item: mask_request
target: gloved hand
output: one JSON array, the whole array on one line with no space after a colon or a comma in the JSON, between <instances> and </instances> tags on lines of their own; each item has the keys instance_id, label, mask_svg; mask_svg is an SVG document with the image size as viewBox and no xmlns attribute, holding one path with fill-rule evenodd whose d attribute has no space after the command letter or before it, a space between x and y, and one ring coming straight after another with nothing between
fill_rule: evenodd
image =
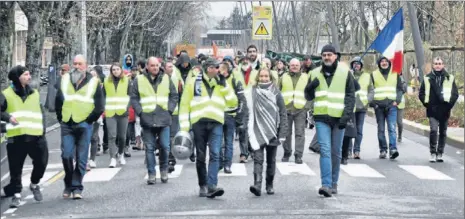
<instances>
[{"instance_id":1,"label":"gloved hand","mask_svg":"<svg viewBox=\"0 0 465 219\"><path fill-rule=\"evenodd\" d=\"M317 88L320 84L319 80L317 79L319 78L315 78L315 79L311 81L310 85L309 85L311 89L313 89Z\"/></svg>"},{"instance_id":2,"label":"gloved hand","mask_svg":"<svg viewBox=\"0 0 465 219\"><path fill-rule=\"evenodd\" d=\"M310 129L313 129L315 126L312 122L309 126Z\"/></svg>"},{"instance_id":3,"label":"gloved hand","mask_svg":"<svg viewBox=\"0 0 465 219\"><path fill-rule=\"evenodd\" d=\"M372 102L368 105L371 107L375 109L378 108L378 105Z\"/></svg>"},{"instance_id":4,"label":"gloved hand","mask_svg":"<svg viewBox=\"0 0 465 219\"><path fill-rule=\"evenodd\" d=\"M219 73L218 78L219 76L218 85L224 86L222 87L226 87L226 80L224 75L220 74Z\"/></svg>"},{"instance_id":5,"label":"gloved hand","mask_svg":"<svg viewBox=\"0 0 465 219\"><path fill-rule=\"evenodd\" d=\"M345 129L347 124L345 123L339 123L338 126L338 128L342 130L343 129Z\"/></svg>"}]
</instances>

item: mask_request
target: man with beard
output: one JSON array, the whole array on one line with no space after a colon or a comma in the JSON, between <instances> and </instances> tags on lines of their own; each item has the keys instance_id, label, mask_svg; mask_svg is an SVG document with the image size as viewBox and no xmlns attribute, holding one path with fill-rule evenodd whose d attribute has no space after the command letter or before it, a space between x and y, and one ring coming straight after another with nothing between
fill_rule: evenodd
<instances>
[{"instance_id":1,"label":"man with beard","mask_svg":"<svg viewBox=\"0 0 465 219\"><path fill-rule=\"evenodd\" d=\"M8 78L14 83L0 93L1 120L7 122L6 129L6 135L9 139L6 147L10 173L10 183L4 187L5 196L13 196L10 207L16 208L20 205L21 199L22 184L21 182L23 165L28 154L32 160L33 168L31 176L31 183L29 187L36 201L42 201L42 195L39 184L47 166L49 153L45 136L45 117L43 108L40 104L39 91L30 87L31 77L30 72L24 66L16 66L9 71Z\"/></svg>"},{"instance_id":2,"label":"man with beard","mask_svg":"<svg viewBox=\"0 0 465 219\"><path fill-rule=\"evenodd\" d=\"M72 193L74 199L82 199L82 194L83 188L82 181L86 172L87 163L92 130L92 123L96 122L104 111L104 99L102 89L100 85L99 79L86 72L87 65L85 57L78 55L73 59L73 70L68 74L63 75L59 83L55 104L57 119L61 124L62 160L65 173L64 181L65 185L63 196L65 198L71 197ZM76 153L76 166L72 161Z\"/></svg>"},{"instance_id":3,"label":"man with beard","mask_svg":"<svg viewBox=\"0 0 465 219\"><path fill-rule=\"evenodd\" d=\"M329 198L333 194L337 194L337 186L339 175L341 156L341 151L345 128L350 118L352 117L355 105L355 94L354 79L348 68L336 61L337 57L336 50L332 45L325 45L322 49L321 54L323 58L323 66L317 68L312 71L307 85L305 89L305 96L308 101L313 101L314 105L314 117L317 137L320 148L320 167L322 186L319 190L319 194Z\"/></svg>"},{"instance_id":4,"label":"man with beard","mask_svg":"<svg viewBox=\"0 0 465 219\"><path fill-rule=\"evenodd\" d=\"M304 58L303 62L302 71L302 72L307 73L308 73L317 67L312 63L312 61L311 56L307 55Z\"/></svg>"},{"instance_id":5,"label":"man with beard","mask_svg":"<svg viewBox=\"0 0 465 219\"><path fill-rule=\"evenodd\" d=\"M190 59L188 55L185 53L181 53L175 65L176 68L180 71L181 75L183 81L186 82L186 77L187 79L188 74L192 67L190 63Z\"/></svg>"},{"instance_id":6,"label":"man with beard","mask_svg":"<svg viewBox=\"0 0 465 219\"><path fill-rule=\"evenodd\" d=\"M392 64L386 57L382 56L378 61L378 68L371 76L371 80L374 86L374 99L369 105L375 109L375 113L378 126L378 138L380 153L379 158L384 160L387 156L387 143L385 133L386 121L388 126L389 146L389 153L390 159L394 159L398 157L399 153L396 146L396 137L397 105L401 103L403 94L402 83L399 75L391 72Z\"/></svg>"},{"instance_id":7,"label":"man with beard","mask_svg":"<svg viewBox=\"0 0 465 219\"><path fill-rule=\"evenodd\" d=\"M450 116L451 110L455 104L458 98L458 90L455 81L454 76L445 71L443 59L437 56L433 61L433 71L425 76L420 88L419 98L426 108L426 112L430 125L430 162L443 162L443 156L447 133L448 120ZM439 132L439 141L438 138L438 130Z\"/></svg>"}]
</instances>

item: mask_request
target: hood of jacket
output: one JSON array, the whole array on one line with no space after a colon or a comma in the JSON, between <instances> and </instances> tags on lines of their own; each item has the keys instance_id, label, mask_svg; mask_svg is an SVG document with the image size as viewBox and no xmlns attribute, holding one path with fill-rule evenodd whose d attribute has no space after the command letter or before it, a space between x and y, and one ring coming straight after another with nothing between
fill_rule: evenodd
<instances>
[{"instance_id":1,"label":"hood of jacket","mask_svg":"<svg viewBox=\"0 0 465 219\"><path fill-rule=\"evenodd\" d=\"M127 54L123 56L122 64L123 68L123 70L128 70L130 71L132 67L136 65L134 61L134 57L130 54ZM131 61L131 63L126 62L126 59L129 57Z\"/></svg>"},{"instance_id":2,"label":"hood of jacket","mask_svg":"<svg viewBox=\"0 0 465 219\"><path fill-rule=\"evenodd\" d=\"M392 65L391 61L386 57L385 56L381 56L377 61L377 65L379 69L382 74L386 74L390 72ZM383 59L387 60L388 64L389 62L389 67L386 69L382 69L380 65L380 63Z\"/></svg>"}]
</instances>

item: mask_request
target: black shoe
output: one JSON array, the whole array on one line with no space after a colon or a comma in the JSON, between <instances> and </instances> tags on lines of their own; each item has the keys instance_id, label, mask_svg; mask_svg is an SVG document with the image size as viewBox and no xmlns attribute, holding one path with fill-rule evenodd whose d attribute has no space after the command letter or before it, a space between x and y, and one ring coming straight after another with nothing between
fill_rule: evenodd
<instances>
[{"instance_id":1,"label":"black shoe","mask_svg":"<svg viewBox=\"0 0 465 219\"><path fill-rule=\"evenodd\" d=\"M222 165L219 166L219 171L223 169L225 167Z\"/></svg>"},{"instance_id":2,"label":"black shoe","mask_svg":"<svg viewBox=\"0 0 465 219\"><path fill-rule=\"evenodd\" d=\"M347 165L348 163L348 159L346 158L342 158L341 161L342 166L343 165Z\"/></svg>"},{"instance_id":3,"label":"black shoe","mask_svg":"<svg viewBox=\"0 0 465 219\"><path fill-rule=\"evenodd\" d=\"M443 158L442 154L443 155L442 153L438 153L436 157L436 162L442 163L443 162L444 162Z\"/></svg>"},{"instance_id":4,"label":"black shoe","mask_svg":"<svg viewBox=\"0 0 465 219\"><path fill-rule=\"evenodd\" d=\"M218 188L214 187L216 188L208 188L208 193L206 195L207 198L213 198L222 196L224 194L224 190L222 188Z\"/></svg>"},{"instance_id":5,"label":"black shoe","mask_svg":"<svg viewBox=\"0 0 465 219\"><path fill-rule=\"evenodd\" d=\"M332 190L330 188L326 187L324 187L324 186L320 188L318 192L319 194L324 196L325 197L332 197Z\"/></svg>"},{"instance_id":6,"label":"black shoe","mask_svg":"<svg viewBox=\"0 0 465 219\"><path fill-rule=\"evenodd\" d=\"M301 157L295 157L295 163L298 164L302 164L303 162Z\"/></svg>"},{"instance_id":7,"label":"black shoe","mask_svg":"<svg viewBox=\"0 0 465 219\"><path fill-rule=\"evenodd\" d=\"M175 166L170 164L168 167L168 173L171 173L175 171Z\"/></svg>"},{"instance_id":8,"label":"black shoe","mask_svg":"<svg viewBox=\"0 0 465 219\"><path fill-rule=\"evenodd\" d=\"M201 186L199 192L199 197L207 197L207 195L208 191L207 186Z\"/></svg>"},{"instance_id":9,"label":"black shoe","mask_svg":"<svg viewBox=\"0 0 465 219\"><path fill-rule=\"evenodd\" d=\"M338 184L333 184L332 187L331 191L333 195L334 194L338 194L337 185Z\"/></svg>"},{"instance_id":10,"label":"black shoe","mask_svg":"<svg viewBox=\"0 0 465 219\"><path fill-rule=\"evenodd\" d=\"M259 174L254 174L254 185L249 187L250 192L254 194L256 196L261 196L261 191L262 179L262 175L261 173Z\"/></svg>"},{"instance_id":11,"label":"black shoe","mask_svg":"<svg viewBox=\"0 0 465 219\"><path fill-rule=\"evenodd\" d=\"M148 185L152 185L156 183L156 174L149 174L147 182Z\"/></svg>"},{"instance_id":12,"label":"black shoe","mask_svg":"<svg viewBox=\"0 0 465 219\"><path fill-rule=\"evenodd\" d=\"M380 152L379 158L382 159L386 159L387 153L386 155L386 151L381 151L383 152Z\"/></svg>"},{"instance_id":13,"label":"black shoe","mask_svg":"<svg viewBox=\"0 0 465 219\"><path fill-rule=\"evenodd\" d=\"M42 201L43 199L42 193L41 193L39 185L35 185L34 188L32 184L30 185L30 189L33 194L34 199L37 201Z\"/></svg>"},{"instance_id":14,"label":"black shoe","mask_svg":"<svg viewBox=\"0 0 465 219\"><path fill-rule=\"evenodd\" d=\"M196 161L196 157L194 153L189 157L189 158L191 162L195 162Z\"/></svg>"},{"instance_id":15,"label":"black shoe","mask_svg":"<svg viewBox=\"0 0 465 219\"><path fill-rule=\"evenodd\" d=\"M124 152L124 157L131 157L131 153L128 151L126 152Z\"/></svg>"},{"instance_id":16,"label":"black shoe","mask_svg":"<svg viewBox=\"0 0 465 219\"><path fill-rule=\"evenodd\" d=\"M391 151L390 152L390 159L393 160L399 156L399 152L397 150L393 150Z\"/></svg>"},{"instance_id":17,"label":"black shoe","mask_svg":"<svg viewBox=\"0 0 465 219\"><path fill-rule=\"evenodd\" d=\"M161 177L159 178L161 178L161 182L163 183L167 183L168 181L168 172L166 171L161 171L160 173Z\"/></svg>"},{"instance_id":18,"label":"black shoe","mask_svg":"<svg viewBox=\"0 0 465 219\"><path fill-rule=\"evenodd\" d=\"M274 176L267 175L266 178L266 193L269 195L273 195L275 192L273 188L273 184Z\"/></svg>"},{"instance_id":19,"label":"black shoe","mask_svg":"<svg viewBox=\"0 0 465 219\"><path fill-rule=\"evenodd\" d=\"M281 161L284 162L289 162L289 157L283 157Z\"/></svg>"},{"instance_id":20,"label":"black shoe","mask_svg":"<svg viewBox=\"0 0 465 219\"><path fill-rule=\"evenodd\" d=\"M232 172L230 167L225 167L224 169L224 173L229 174L233 173Z\"/></svg>"},{"instance_id":21,"label":"black shoe","mask_svg":"<svg viewBox=\"0 0 465 219\"><path fill-rule=\"evenodd\" d=\"M19 193L15 194L14 194L11 200L10 207L11 208L18 208L21 203L21 194Z\"/></svg>"}]
</instances>

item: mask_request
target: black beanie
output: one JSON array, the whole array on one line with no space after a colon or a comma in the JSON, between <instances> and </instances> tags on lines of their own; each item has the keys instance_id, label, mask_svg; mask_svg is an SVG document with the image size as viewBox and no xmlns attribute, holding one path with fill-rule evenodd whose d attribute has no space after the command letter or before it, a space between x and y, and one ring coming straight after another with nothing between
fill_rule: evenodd
<instances>
[{"instance_id":1,"label":"black beanie","mask_svg":"<svg viewBox=\"0 0 465 219\"><path fill-rule=\"evenodd\" d=\"M336 50L335 47L330 44L325 45L322 49L321 52L322 55L324 52L333 52L331 53L336 54Z\"/></svg>"},{"instance_id":2,"label":"black beanie","mask_svg":"<svg viewBox=\"0 0 465 219\"><path fill-rule=\"evenodd\" d=\"M8 79L12 81L17 81L22 74L29 70L26 67L18 65L18 66L13 67L9 72L8 75Z\"/></svg>"}]
</instances>

